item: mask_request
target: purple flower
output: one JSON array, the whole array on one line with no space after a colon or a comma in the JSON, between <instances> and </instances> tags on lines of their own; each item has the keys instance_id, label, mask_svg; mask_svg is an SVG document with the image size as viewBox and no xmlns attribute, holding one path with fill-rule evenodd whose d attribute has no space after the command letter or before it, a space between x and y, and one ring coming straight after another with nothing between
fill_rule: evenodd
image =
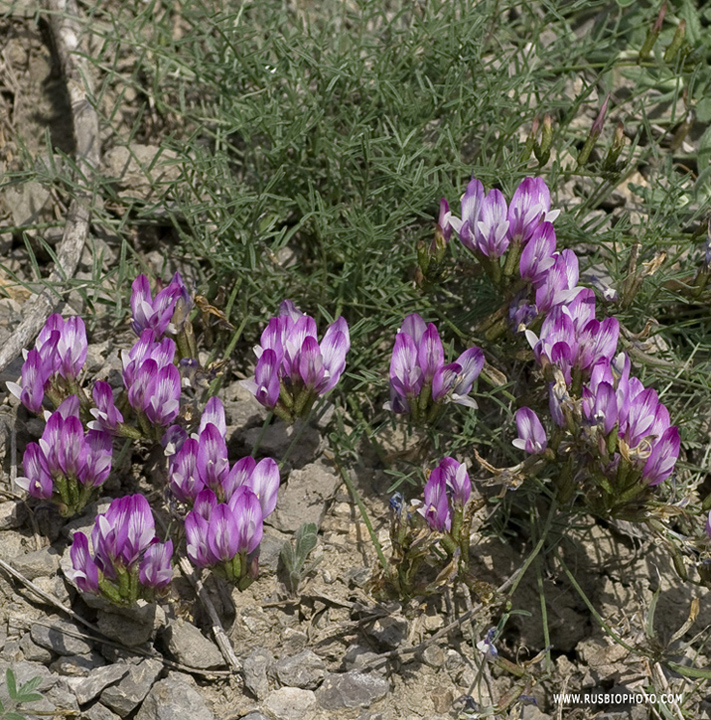
<instances>
[{"instance_id":1,"label":"purple flower","mask_svg":"<svg viewBox=\"0 0 711 720\"><path fill-rule=\"evenodd\" d=\"M236 490L229 502L229 507L233 513L237 551L241 553L250 554L256 549L261 541L263 533L263 517L259 498L248 486L242 486Z\"/></svg>"},{"instance_id":2,"label":"purple flower","mask_svg":"<svg viewBox=\"0 0 711 720\"><path fill-rule=\"evenodd\" d=\"M402 330L396 337L391 360L390 371L391 396L394 395L390 408L395 412L410 412L410 402L418 396L422 388L424 380L422 371L418 363L418 349L412 337Z\"/></svg>"},{"instance_id":3,"label":"purple flower","mask_svg":"<svg viewBox=\"0 0 711 720\"><path fill-rule=\"evenodd\" d=\"M706 520L705 527L706 533L708 538L711 539L711 512L710 510Z\"/></svg>"},{"instance_id":4,"label":"purple flower","mask_svg":"<svg viewBox=\"0 0 711 720\"><path fill-rule=\"evenodd\" d=\"M472 251L476 249L475 229L480 218L482 204L484 200L484 191L482 183L477 179L472 178L461 200L461 219L450 215L450 223L452 227L457 233L461 242Z\"/></svg>"},{"instance_id":5,"label":"purple flower","mask_svg":"<svg viewBox=\"0 0 711 720\"><path fill-rule=\"evenodd\" d=\"M223 438L227 432L227 428L223 403L217 396L213 396L208 400L202 413L198 433L202 432L209 422L216 427Z\"/></svg>"},{"instance_id":6,"label":"purple flower","mask_svg":"<svg viewBox=\"0 0 711 720\"><path fill-rule=\"evenodd\" d=\"M223 484L229 472L229 465L227 449L225 438L212 423L208 423L203 431L199 434L197 456L197 467L198 475L203 484L211 489L220 496L224 494Z\"/></svg>"},{"instance_id":7,"label":"purple flower","mask_svg":"<svg viewBox=\"0 0 711 720\"><path fill-rule=\"evenodd\" d=\"M436 403L445 402L452 402L474 408L478 407L476 402L468 396L485 363L483 352L478 347L473 347L464 351L455 362L439 369L435 375L432 386L432 398Z\"/></svg>"},{"instance_id":8,"label":"purple flower","mask_svg":"<svg viewBox=\"0 0 711 720\"><path fill-rule=\"evenodd\" d=\"M546 271L543 281L536 291L535 295L536 305L539 313L547 313L555 306L569 303L581 290L576 286L579 278L578 258L572 250L567 249L554 255L554 264Z\"/></svg>"},{"instance_id":9,"label":"purple flower","mask_svg":"<svg viewBox=\"0 0 711 720\"><path fill-rule=\"evenodd\" d=\"M462 508L467 504L471 494L472 484L468 474L466 465L451 457L445 457L440 462L433 470L430 476L430 481L435 476L435 482L439 482L437 475L441 475L444 479L447 488L451 495L452 502L454 506Z\"/></svg>"},{"instance_id":10,"label":"purple flower","mask_svg":"<svg viewBox=\"0 0 711 720\"><path fill-rule=\"evenodd\" d=\"M431 528L440 532L449 531L451 527L451 515L446 488L446 481L443 473L439 472L435 474L433 470L424 488L424 506L417 510L425 519Z\"/></svg>"},{"instance_id":11,"label":"purple flower","mask_svg":"<svg viewBox=\"0 0 711 720\"><path fill-rule=\"evenodd\" d=\"M227 504L221 503L213 511L210 518L207 538L211 553L219 561L225 561L232 560L239 550L240 544L239 530L236 518L232 510Z\"/></svg>"},{"instance_id":12,"label":"purple flower","mask_svg":"<svg viewBox=\"0 0 711 720\"><path fill-rule=\"evenodd\" d=\"M48 318L43 329L38 335L35 347L40 353L52 365L52 373L57 373L67 380L77 378L85 362L87 353L87 340L84 322L78 317L71 317L66 320L60 315L55 313Z\"/></svg>"},{"instance_id":13,"label":"purple flower","mask_svg":"<svg viewBox=\"0 0 711 720\"><path fill-rule=\"evenodd\" d=\"M172 578L172 569L171 562L173 551L173 544L171 539L164 543L159 543L155 537L154 541L149 545L144 554L139 566L139 580L142 585L147 588L163 589L168 586Z\"/></svg>"},{"instance_id":14,"label":"purple flower","mask_svg":"<svg viewBox=\"0 0 711 720\"><path fill-rule=\"evenodd\" d=\"M179 501L192 505L200 491L204 489L204 484L199 475L197 467L198 441L194 438L187 438L172 458L169 469L170 487L172 492Z\"/></svg>"},{"instance_id":15,"label":"purple flower","mask_svg":"<svg viewBox=\"0 0 711 720\"><path fill-rule=\"evenodd\" d=\"M263 519L272 513L275 508L277 501L277 495L280 484L280 477L278 465L272 458L263 458L255 466L245 484L248 487L254 492L260 503Z\"/></svg>"},{"instance_id":16,"label":"purple flower","mask_svg":"<svg viewBox=\"0 0 711 720\"><path fill-rule=\"evenodd\" d=\"M451 222L450 223L451 215L449 205L446 199L442 198L440 201L439 215L437 224L441 233L442 237L447 244L450 240L453 228ZM432 242L431 251L436 251L436 240Z\"/></svg>"},{"instance_id":17,"label":"purple flower","mask_svg":"<svg viewBox=\"0 0 711 720\"><path fill-rule=\"evenodd\" d=\"M210 549L208 542L208 534L209 524L207 520L195 511L193 509L186 517L185 521L186 543L186 551L191 562L197 567L203 568L215 564L217 560Z\"/></svg>"},{"instance_id":18,"label":"purple flower","mask_svg":"<svg viewBox=\"0 0 711 720\"><path fill-rule=\"evenodd\" d=\"M32 412L37 413L41 412L45 389L53 371L51 359L44 358L36 348L28 352L22 367L20 384L10 382L6 383L9 391L22 402L25 407ZM55 347L60 335L55 332L53 340Z\"/></svg>"},{"instance_id":19,"label":"purple flower","mask_svg":"<svg viewBox=\"0 0 711 720\"><path fill-rule=\"evenodd\" d=\"M507 218L507 208L505 199L502 193L496 189L492 189L482 201L479 210L479 218L474 227L474 240L476 248L484 255L490 258L500 258L506 251L510 242L507 234L509 227L509 222Z\"/></svg>"},{"instance_id":20,"label":"purple flower","mask_svg":"<svg viewBox=\"0 0 711 720\"><path fill-rule=\"evenodd\" d=\"M677 427L668 427L654 444L651 452L644 466L642 474L642 480L651 486L657 485L665 480L671 475L680 451L680 435Z\"/></svg>"},{"instance_id":21,"label":"purple flower","mask_svg":"<svg viewBox=\"0 0 711 720\"><path fill-rule=\"evenodd\" d=\"M132 328L139 337L147 329L152 329L158 337L165 333L172 319L176 303L186 290L179 273L176 273L171 283L157 294L154 301L152 297L148 278L142 274L136 277L132 285L132 293L130 301L132 313Z\"/></svg>"},{"instance_id":22,"label":"purple flower","mask_svg":"<svg viewBox=\"0 0 711 720\"><path fill-rule=\"evenodd\" d=\"M23 459L23 463L25 476L16 478L17 485L26 491L30 495L39 499L51 499L53 494L54 488L52 477L45 468L46 463L41 449L39 445L35 443L29 443L26 448Z\"/></svg>"},{"instance_id":23,"label":"purple flower","mask_svg":"<svg viewBox=\"0 0 711 720\"><path fill-rule=\"evenodd\" d=\"M514 446L525 451L530 454L541 454L547 449L547 439L545 431L536 413L528 407L521 407L516 414L516 422L519 437L512 442Z\"/></svg>"},{"instance_id":24,"label":"purple flower","mask_svg":"<svg viewBox=\"0 0 711 720\"><path fill-rule=\"evenodd\" d=\"M519 266L521 278L535 285L543 280L543 275L555 263L553 255L556 247L556 237L552 222L543 222L535 228L528 243L524 246L521 256Z\"/></svg>"},{"instance_id":25,"label":"purple flower","mask_svg":"<svg viewBox=\"0 0 711 720\"><path fill-rule=\"evenodd\" d=\"M278 355L274 350L268 348L263 350L257 362L254 380L248 380L242 381L243 385L253 393L259 403L270 409L275 408L279 400L281 389L279 376L280 362Z\"/></svg>"},{"instance_id":26,"label":"purple flower","mask_svg":"<svg viewBox=\"0 0 711 720\"><path fill-rule=\"evenodd\" d=\"M125 387L130 391L134 383L136 375L144 363L149 360L153 360L158 369L173 363L176 350L175 342L169 338L165 338L160 342L156 342L154 330L146 329L128 353L122 352L123 378Z\"/></svg>"},{"instance_id":27,"label":"purple flower","mask_svg":"<svg viewBox=\"0 0 711 720\"><path fill-rule=\"evenodd\" d=\"M96 381L92 393L96 408L90 408L90 412L96 420L91 422L88 426L94 429L115 432L120 424L123 423L123 416L117 408L114 402L113 391L111 387L107 382L101 381Z\"/></svg>"},{"instance_id":28,"label":"purple flower","mask_svg":"<svg viewBox=\"0 0 711 720\"><path fill-rule=\"evenodd\" d=\"M511 242L519 243L522 247L526 245L541 222L553 222L558 215L559 211L550 211L550 192L542 178L534 178L528 177L523 180L514 193L508 209L509 235Z\"/></svg>"},{"instance_id":29,"label":"purple flower","mask_svg":"<svg viewBox=\"0 0 711 720\"><path fill-rule=\"evenodd\" d=\"M72 545L70 551L70 557L72 565L72 569L69 573L69 577L77 586L82 591L96 594L99 590L99 571L97 566L89 551L88 539L82 531L74 533Z\"/></svg>"},{"instance_id":30,"label":"purple flower","mask_svg":"<svg viewBox=\"0 0 711 720\"><path fill-rule=\"evenodd\" d=\"M81 483L85 486L97 487L103 484L109 476L112 462L113 444L111 436L107 433L97 430L89 430L85 437L86 453L83 466L79 470L78 477Z\"/></svg>"},{"instance_id":31,"label":"purple flower","mask_svg":"<svg viewBox=\"0 0 711 720\"><path fill-rule=\"evenodd\" d=\"M150 380L144 399L143 410L150 421L155 425L166 428L178 415L180 408L181 384L179 370L171 364L160 368Z\"/></svg>"}]
</instances>

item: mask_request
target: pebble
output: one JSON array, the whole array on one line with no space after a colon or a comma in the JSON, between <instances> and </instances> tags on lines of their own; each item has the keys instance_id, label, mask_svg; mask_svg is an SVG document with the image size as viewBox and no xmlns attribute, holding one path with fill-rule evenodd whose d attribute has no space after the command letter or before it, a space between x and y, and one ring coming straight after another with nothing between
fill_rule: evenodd
<instances>
[{"instance_id":1,"label":"pebble","mask_svg":"<svg viewBox=\"0 0 711 720\"><path fill-rule=\"evenodd\" d=\"M267 699L265 705L272 715L278 720L302 720L309 717L308 711L314 708L316 704L316 697L313 691L297 688L287 687L283 687L271 693Z\"/></svg>"},{"instance_id":2,"label":"pebble","mask_svg":"<svg viewBox=\"0 0 711 720\"><path fill-rule=\"evenodd\" d=\"M149 658L134 666L130 666L128 674L116 685L107 687L101 694L100 701L122 717L131 713L146 696L150 690L151 686L162 670L163 666L160 661Z\"/></svg>"},{"instance_id":3,"label":"pebble","mask_svg":"<svg viewBox=\"0 0 711 720\"><path fill-rule=\"evenodd\" d=\"M96 703L82 713L82 720L119 720L119 716L100 703Z\"/></svg>"},{"instance_id":4,"label":"pebble","mask_svg":"<svg viewBox=\"0 0 711 720\"><path fill-rule=\"evenodd\" d=\"M32 641L37 645L61 655L80 655L90 653L93 647L92 643L73 635L82 631L74 624L58 618L54 618L50 620L52 627L36 623L31 626L30 633Z\"/></svg>"},{"instance_id":5,"label":"pebble","mask_svg":"<svg viewBox=\"0 0 711 720\"><path fill-rule=\"evenodd\" d=\"M86 677L69 679L68 681L75 694L80 705L86 704L95 698L106 688L117 683L128 674L131 666L122 663L97 668L91 671Z\"/></svg>"},{"instance_id":6,"label":"pebble","mask_svg":"<svg viewBox=\"0 0 711 720\"><path fill-rule=\"evenodd\" d=\"M156 683L150 690L134 720L175 720L182 718L193 720L214 720L214 715L208 708L199 693L173 672L169 677Z\"/></svg>"},{"instance_id":7,"label":"pebble","mask_svg":"<svg viewBox=\"0 0 711 720\"><path fill-rule=\"evenodd\" d=\"M366 633L378 643L383 650L391 650L395 649L407 638L408 628L408 623L405 617L396 615L393 615L377 619L370 627L366 629Z\"/></svg>"},{"instance_id":8,"label":"pebble","mask_svg":"<svg viewBox=\"0 0 711 720\"><path fill-rule=\"evenodd\" d=\"M61 556L53 548L47 547L24 554L16 556L8 561L10 565L26 578L32 581L40 577L47 577L55 574L59 568Z\"/></svg>"},{"instance_id":9,"label":"pebble","mask_svg":"<svg viewBox=\"0 0 711 720\"><path fill-rule=\"evenodd\" d=\"M275 673L280 684L286 686L312 690L319 686L325 675L325 665L321 658L310 650L305 650L295 655L279 660L275 666Z\"/></svg>"},{"instance_id":10,"label":"pebble","mask_svg":"<svg viewBox=\"0 0 711 720\"><path fill-rule=\"evenodd\" d=\"M369 707L373 703L383 698L390 690L390 683L380 676L352 671L344 673L327 675L320 688L316 692L316 696L321 706L327 710L336 710L344 708Z\"/></svg>"},{"instance_id":11,"label":"pebble","mask_svg":"<svg viewBox=\"0 0 711 720\"><path fill-rule=\"evenodd\" d=\"M178 662L191 667L202 669L214 668L224 665L224 660L218 648L203 635L200 630L191 623L180 619L170 621L163 635L167 645L168 649Z\"/></svg>"},{"instance_id":12,"label":"pebble","mask_svg":"<svg viewBox=\"0 0 711 720\"><path fill-rule=\"evenodd\" d=\"M265 649L260 648L254 651L243 660L243 674L245 686L258 700L264 699L269 691L269 684L267 673L274 661L273 656Z\"/></svg>"}]
</instances>

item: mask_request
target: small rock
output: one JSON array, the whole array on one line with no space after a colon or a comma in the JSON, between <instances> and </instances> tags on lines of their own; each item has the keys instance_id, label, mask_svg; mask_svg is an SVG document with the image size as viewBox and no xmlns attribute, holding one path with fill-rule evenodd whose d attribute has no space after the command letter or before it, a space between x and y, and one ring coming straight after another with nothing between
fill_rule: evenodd
<instances>
[{"instance_id":1,"label":"small rock","mask_svg":"<svg viewBox=\"0 0 711 720\"><path fill-rule=\"evenodd\" d=\"M96 703L88 709L83 711L82 716L82 720L119 720L119 716L100 703Z\"/></svg>"},{"instance_id":2,"label":"small rock","mask_svg":"<svg viewBox=\"0 0 711 720\"><path fill-rule=\"evenodd\" d=\"M25 660L32 662L39 662L45 664L50 663L54 656L51 651L34 643L32 640L30 635L26 633L19 641L19 646L22 651Z\"/></svg>"},{"instance_id":3,"label":"small rock","mask_svg":"<svg viewBox=\"0 0 711 720\"><path fill-rule=\"evenodd\" d=\"M266 522L282 532L293 533L304 523L315 523L318 527L324 519L327 501L332 498L340 482L339 478L329 469L325 467L320 463L312 463L299 470L295 470L290 473L286 486L280 489L279 500L275 511Z\"/></svg>"},{"instance_id":4,"label":"small rock","mask_svg":"<svg viewBox=\"0 0 711 720\"><path fill-rule=\"evenodd\" d=\"M254 651L243 660L243 674L245 686L258 700L262 700L266 696L269 691L269 685L267 673L274 661L273 656L266 650L261 648Z\"/></svg>"},{"instance_id":5,"label":"small rock","mask_svg":"<svg viewBox=\"0 0 711 720\"><path fill-rule=\"evenodd\" d=\"M424 663L434 668L438 668L443 666L446 660L444 652L441 647L432 644L425 647L419 654L419 659Z\"/></svg>"},{"instance_id":6,"label":"small rock","mask_svg":"<svg viewBox=\"0 0 711 720\"><path fill-rule=\"evenodd\" d=\"M434 709L439 714L445 714L451 709L454 698L453 692L450 688L438 687L431 692L431 697Z\"/></svg>"},{"instance_id":7,"label":"small rock","mask_svg":"<svg viewBox=\"0 0 711 720\"><path fill-rule=\"evenodd\" d=\"M384 674L387 670L387 662L384 661L380 663L376 662L381 656L367 648L356 645L351 645L347 650L343 660L345 667L349 670L362 670Z\"/></svg>"},{"instance_id":8,"label":"small rock","mask_svg":"<svg viewBox=\"0 0 711 720\"><path fill-rule=\"evenodd\" d=\"M40 577L48 577L56 573L60 564L60 555L57 551L50 547L46 547L26 554L16 556L8 561L16 570L28 579L32 581Z\"/></svg>"},{"instance_id":9,"label":"small rock","mask_svg":"<svg viewBox=\"0 0 711 720\"><path fill-rule=\"evenodd\" d=\"M275 666L275 672L280 685L313 690L318 686L325 676L325 666L323 660L310 650L305 650L296 655L279 660Z\"/></svg>"},{"instance_id":10,"label":"small rock","mask_svg":"<svg viewBox=\"0 0 711 720\"><path fill-rule=\"evenodd\" d=\"M408 623L405 617L396 615L391 615L386 617L377 619L366 631L368 635L378 642L382 649L388 650L396 649L407 637L408 629Z\"/></svg>"},{"instance_id":11,"label":"small rock","mask_svg":"<svg viewBox=\"0 0 711 720\"><path fill-rule=\"evenodd\" d=\"M111 612L99 611L97 615L97 624L103 634L107 637L117 641L126 646L133 646L140 645L151 639L154 635L155 614L158 606L154 605L148 605L146 613L136 614L135 618L129 618L124 615Z\"/></svg>"},{"instance_id":12,"label":"small rock","mask_svg":"<svg viewBox=\"0 0 711 720\"><path fill-rule=\"evenodd\" d=\"M42 647L61 655L78 655L90 653L93 646L90 642L74 636L82 631L74 624L58 618L51 620L52 627L47 626L36 623L31 626L30 633L33 642Z\"/></svg>"},{"instance_id":13,"label":"small rock","mask_svg":"<svg viewBox=\"0 0 711 720\"><path fill-rule=\"evenodd\" d=\"M163 635L167 645L168 649L178 662L191 667L202 669L215 668L224 664L224 660L217 646L204 637L198 628L182 619L170 621Z\"/></svg>"},{"instance_id":14,"label":"small rock","mask_svg":"<svg viewBox=\"0 0 711 720\"><path fill-rule=\"evenodd\" d=\"M106 688L118 682L128 674L131 666L124 664L116 664L97 668L89 673L86 677L78 678L73 678L68 681L75 694L80 705L86 704L94 699Z\"/></svg>"},{"instance_id":15,"label":"small rock","mask_svg":"<svg viewBox=\"0 0 711 720\"><path fill-rule=\"evenodd\" d=\"M302 420L298 420L292 425L287 425L283 423L276 423L269 425L263 434L259 446L260 455L283 458L287 451L291 447L288 461L292 467L298 467L306 464L314 458L321 442L321 437L318 431L309 425L305 427ZM262 427L255 427L244 432L244 443L249 447L254 447L262 432ZM291 448L294 435L298 433L299 438L296 444Z\"/></svg>"},{"instance_id":16,"label":"small rock","mask_svg":"<svg viewBox=\"0 0 711 720\"><path fill-rule=\"evenodd\" d=\"M214 720L214 715L207 707L204 701L198 692L175 674L171 674L169 677L156 683L149 692L136 716L135 720L174 720L178 718L184 718L192 720Z\"/></svg>"},{"instance_id":17,"label":"small rock","mask_svg":"<svg viewBox=\"0 0 711 720\"><path fill-rule=\"evenodd\" d=\"M106 688L101 694L100 699L102 703L123 717L129 714L147 695L153 683L160 673L163 667L160 661L148 658L137 665L130 666L128 674L117 685Z\"/></svg>"},{"instance_id":18,"label":"small rock","mask_svg":"<svg viewBox=\"0 0 711 720\"><path fill-rule=\"evenodd\" d=\"M312 709L316 704L316 697L313 691L298 688L284 687L271 693L267 699L265 704L269 711L275 716L276 720L300 720L309 716L308 711Z\"/></svg>"},{"instance_id":19,"label":"small rock","mask_svg":"<svg viewBox=\"0 0 711 720\"><path fill-rule=\"evenodd\" d=\"M521 720L550 720L551 716L542 712L536 705L530 704L525 704L521 712ZM645 718L646 716L646 708L645 710Z\"/></svg>"},{"instance_id":20,"label":"small rock","mask_svg":"<svg viewBox=\"0 0 711 720\"><path fill-rule=\"evenodd\" d=\"M11 212L14 226L19 227L38 224L43 217L43 212L50 198L50 191L37 181L31 180L16 186L8 186L5 190L5 203Z\"/></svg>"},{"instance_id":21,"label":"small rock","mask_svg":"<svg viewBox=\"0 0 711 720\"><path fill-rule=\"evenodd\" d=\"M321 686L316 692L316 697L323 708L329 710L337 710L343 708L368 707L373 703L383 698L390 690L390 685L388 681L376 675L362 673L355 671L350 671L345 673L328 675Z\"/></svg>"},{"instance_id":22,"label":"small rock","mask_svg":"<svg viewBox=\"0 0 711 720\"><path fill-rule=\"evenodd\" d=\"M265 526L262 540L259 547L259 568L261 577L263 571L270 574L275 574L278 568L281 551L284 543L291 540L291 536L280 532L273 528Z\"/></svg>"},{"instance_id":23,"label":"small rock","mask_svg":"<svg viewBox=\"0 0 711 720\"><path fill-rule=\"evenodd\" d=\"M73 677L85 677L94 669L106 665L105 661L101 654L93 650L89 655L61 656L49 665L50 671L63 675Z\"/></svg>"},{"instance_id":24,"label":"small rock","mask_svg":"<svg viewBox=\"0 0 711 720\"><path fill-rule=\"evenodd\" d=\"M253 711L246 715L239 720L270 720L268 717L257 711Z\"/></svg>"},{"instance_id":25,"label":"small rock","mask_svg":"<svg viewBox=\"0 0 711 720\"><path fill-rule=\"evenodd\" d=\"M0 505L0 530L4 530L13 529L21 526L26 518L27 514L25 503L7 502L2 502Z\"/></svg>"},{"instance_id":26,"label":"small rock","mask_svg":"<svg viewBox=\"0 0 711 720\"><path fill-rule=\"evenodd\" d=\"M0 653L0 659L12 663L18 662L24 659L24 655L21 649L19 639L12 639L5 642Z\"/></svg>"}]
</instances>

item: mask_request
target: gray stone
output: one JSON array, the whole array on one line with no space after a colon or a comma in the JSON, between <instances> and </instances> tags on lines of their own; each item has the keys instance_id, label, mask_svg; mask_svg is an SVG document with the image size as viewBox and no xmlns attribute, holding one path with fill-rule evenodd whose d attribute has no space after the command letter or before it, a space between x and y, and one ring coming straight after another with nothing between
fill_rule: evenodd
<instances>
[{"instance_id":1,"label":"gray stone","mask_svg":"<svg viewBox=\"0 0 711 720\"><path fill-rule=\"evenodd\" d=\"M269 691L269 685L267 673L274 661L273 656L265 649L259 648L246 657L243 662L243 674L245 686L258 700L262 700L266 696Z\"/></svg>"},{"instance_id":2,"label":"gray stone","mask_svg":"<svg viewBox=\"0 0 711 720\"><path fill-rule=\"evenodd\" d=\"M192 687L173 673L169 677L156 683L149 692L136 716L135 720L173 720L179 718L185 718L191 720L214 720L214 715L208 708L199 693Z\"/></svg>"},{"instance_id":3,"label":"gray stone","mask_svg":"<svg viewBox=\"0 0 711 720\"><path fill-rule=\"evenodd\" d=\"M10 502L0 502L0 530L14 529L21 526L26 518L27 514L27 510L24 503Z\"/></svg>"},{"instance_id":4,"label":"gray stone","mask_svg":"<svg viewBox=\"0 0 711 720\"><path fill-rule=\"evenodd\" d=\"M305 650L296 655L279 660L275 666L275 673L280 685L314 690L324 678L325 668L324 662L312 650Z\"/></svg>"},{"instance_id":5,"label":"gray stone","mask_svg":"<svg viewBox=\"0 0 711 720\"><path fill-rule=\"evenodd\" d=\"M10 639L5 642L2 649L0 652L0 659L12 663L18 662L24 660L24 655L21 649L19 639Z\"/></svg>"},{"instance_id":6,"label":"gray stone","mask_svg":"<svg viewBox=\"0 0 711 720\"><path fill-rule=\"evenodd\" d=\"M119 720L119 716L100 703L96 703L88 709L83 711L81 718L83 720Z\"/></svg>"},{"instance_id":7,"label":"gray stone","mask_svg":"<svg viewBox=\"0 0 711 720\"><path fill-rule=\"evenodd\" d=\"M93 651L88 655L61 656L49 665L50 670L61 675L72 677L85 677L94 669L105 665L107 663L98 651Z\"/></svg>"},{"instance_id":8,"label":"gray stone","mask_svg":"<svg viewBox=\"0 0 711 720\"><path fill-rule=\"evenodd\" d=\"M45 664L49 663L53 659L54 655L51 651L39 645L32 641L30 634L26 633L19 641L19 646L22 651L25 660L32 662L39 662Z\"/></svg>"},{"instance_id":9,"label":"gray stone","mask_svg":"<svg viewBox=\"0 0 711 720\"><path fill-rule=\"evenodd\" d=\"M97 625L105 636L129 647L143 644L155 636L156 612L160 610L154 603L137 609L134 617L128 617L124 614L99 610L97 614Z\"/></svg>"},{"instance_id":10,"label":"gray stone","mask_svg":"<svg viewBox=\"0 0 711 720\"><path fill-rule=\"evenodd\" d=\"M204 637L198 628L182 619L170 621L163 636L166 642L168 649L178 662L194 668L205 669L218 667L224 664L224 660L217 646Z\"/></svg>"},{"instance_id":11,"label":"gray stone","mask_svg":"<svg viewBox=\"0 0 711 720\"><path fill-rule=\"evenodd\" d=\"M349 670L362 670L383 674L387 673L388 665L387 661L383 660L380 655L362 646L352 645L347 650L343 659L345 667Z\"/></svg>"},{"instance_id":12,"label":"gray stone","mask_svg":"<svg viewBox=\"0 0 711 720\"><path fill-rule=\"evenodd\" d=\"M316 704L316 698L313 691L298 688L284 687L271 693L265 703L266 707L277 720L300 720L309 716L308 712L313 709Z\"/></svg>"},{"instance_id":13,"label":"gray stone","mask_svg":"<svg viewBox=\"0 0 711 720\"><path fill-rule=\"evenodd\" d=\"M140 704L148 693L153 683L161 672L163 666L160 661L149 658L134 666L130 666L128 674L116 685L106 688L101 694L100 698L101 702L122 717L126 716Z\"/></svg>"},{"instance_id":14,"label":"gray stone","mask_svg":"<svg viewBox=\"0 0 711 720\"><path fill-rule=\"evenodd\" d=\"M64 620L56 618L51 620L51 627L36 623L31 626L30 632L32 640L38 645L61 655L78 655L90 653L93 647L92 643L74 635L81 634L80 629L74 624Z\"/></svg>"},{"instance_id":15,"label":"gray stone","mask_svg":"<svg viewBox=\"0 0 711 720\"><path fill-rule=\"evenodd\" d=\"M298 420L292 425L287 425L279 422L269 425L261 438L259 449L261 455L283 458L288 449L290 453L287 459L291 467L300 467L313 460L321 443L321 437L318 431L310 426L304 426L303 420ZM244 432L244 442L249 447L255 446L262 432L262 427L256 427ZM292 441L297 433L299 438L292 447Z\"/></svg>"},{"instance_id":16,"label":"gray stone","mask_svg":"<svg viewBox=\"0 0 711 720\"><path fill-rule=\"evenodd\" d=\"M279 498L276 509L265 522L283 532L293 533L304 523L313 523L320 526L325 514L326 504L333 496L340 482L339 478L328 468L319 463L312 463L299 470L292 471L285 486L280 489Z\"/></svg>"},{"instance_id":17,"label":"gray stone","mask_svg":"<svg viewBox=\"0 0 711 720\"><path fill-rule=\"evenodd\" d=\"M8 561L11 566L29 580L34 580L40 577L48 577L56 573L60 565L60 554L50 547L47 547L24 554L16 556Z\"/></svg>"},{"instance_id":18,"label":"gray stone","mask_svg":"<svg viewBox=\"0 0 711 720\"><path fill-rule=\"evenodd\" d=\"M385 617L377 619L372 626L366 628L366 633L372 638L385 650L390 650L395 649L407 638L408 628L408 621L402 616L394 615L390 615Z\"/></svg>"},{"instance_id":19,"label":"gray stone","mask_svg":"<svg viewBox=\"0 0 711 720\"><path fill-rule=\"evenodd\" d=\"M240 720L270 720L268 717L257 711L254 711L242 717Z\"/></svg>"},{"instance_id":20,"label":"gray stone","mask_svg":"<svg viewBox=\"0 0 711 720\"><path fill-rule=\"evenodd\" d=\"M14 226L19 227L38 224L43 216L43 212L47 206L50 198L50 191L37 181L31 180L16 186L8 186L5 190L5 201L11 212Z\"/></svg>"},{"instance_id":21,"label":"gray stone","mask_svg":"<svg viewBox=\"0 0 711 720\"><path fill-rule=\"evenodd\" d=\"M424 663L434 668L438 668L443 666L446 660L444 652L438 645L432 644L425 647L418 655L419 659Z\"/></svg>"},{"instance_id":22,"label":"gray stone","mask_svg":"<svg viewBox=\"0 0 711 720\"><path fill-rule=\"evenodd\" d=\"M355 671L350 671L345 673L328 675L321 686L316 692L316 697L323 708L329 710L335 710L346 708L367 707L384 697L390 690L390 683L380 676L362 673Z\"/></svg>"},{"instance_id":23,"label":"gray stone","mask_svg":"<svg viewBox=\"0 0 711 720\"><path fill-rule=\"evenodd\" d=\"M94 699L106 688L117 683L127 675L132 666L125 664L116 664L96 668L89 673L86 677L78 678L72 678L68 680L69 685L73 690L80 705L86 704Z\"/></svg>"}]
</instances>

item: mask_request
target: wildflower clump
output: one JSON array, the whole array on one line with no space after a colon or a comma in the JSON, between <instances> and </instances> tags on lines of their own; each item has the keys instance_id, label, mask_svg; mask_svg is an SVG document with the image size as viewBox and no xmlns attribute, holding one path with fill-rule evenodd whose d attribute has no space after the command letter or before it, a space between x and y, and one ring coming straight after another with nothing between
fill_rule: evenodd
<instances>
[{"instance_id":1,"label":"wildflower clump","mask_svg":"<svg viewBox=\"0 0 711 720\"><path fill-rule=\"evenodd\" d=\"M136 494L112 501L106 513L98 516L91 537L91 552L88 537L82 532L75 532L70 552L72 567L70 578L82 591L101 596L118 605L133 605L139 598L150 601L166 591L172 577L171 558L174 550L171 539L162 544L155 535L155 524L150 506L144 495Z\"/></svg>"},{"instance_id":2,"label":"wildflower clump","mask_svg":"<svg viewBox=\"0 0 711 720\"><path fill-rule=\"evenodd\" d=\"M320 344L317 338L317 327L314 319L298 310L291 301L286 300L281 303L279 315L271 319L261 336L261 343L253 349L257 358L254 378L243 382L261 404L273 411L279 417L288 422L308 414L317 398L331 391L337 384L345 368L345 358L351 346L348 325L344 318L340 317L328 327Z\"/></svg>"}]
</instances>

